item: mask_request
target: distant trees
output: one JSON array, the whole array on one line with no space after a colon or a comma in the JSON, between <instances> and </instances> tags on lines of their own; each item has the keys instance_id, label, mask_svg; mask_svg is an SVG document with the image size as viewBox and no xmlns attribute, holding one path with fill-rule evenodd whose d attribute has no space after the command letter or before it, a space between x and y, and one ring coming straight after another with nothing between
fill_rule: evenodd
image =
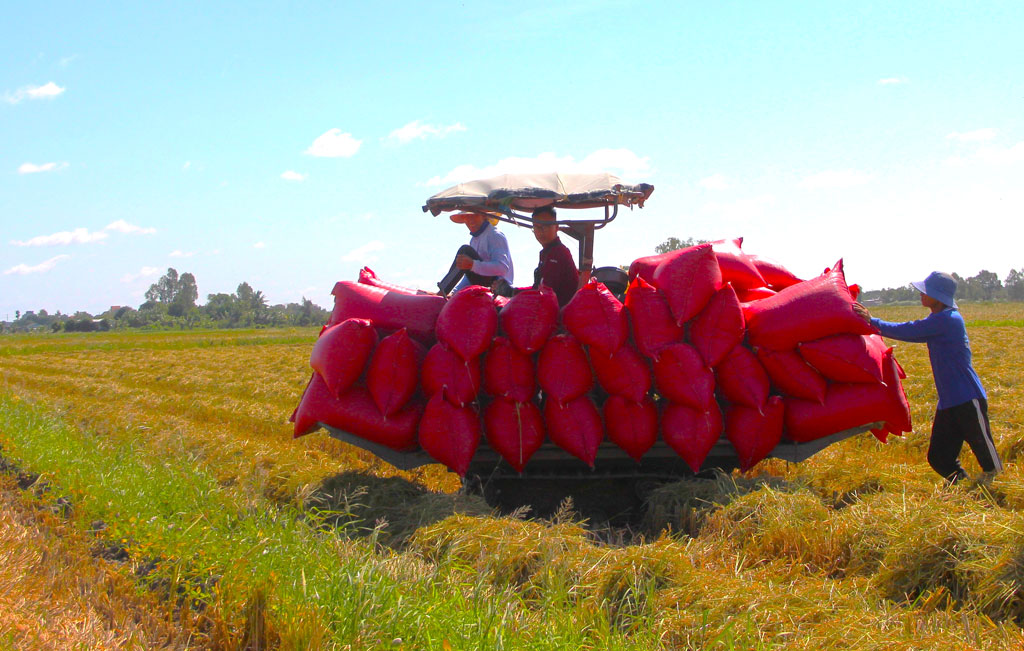
<instances>
[{"instance_id":1,"label":"distant trees","mask_svg":"<svg viewBox=\"0 0 1024 651\"><path fill-rule=\"evenodd\" d=\"M957 282L957 299L971 301L993 301L1006 300L1019 301L1024 300L1024 270L1011 269L1004 281L1000 280L997 274L988 270L983 270L974 276L965 278L955 273L951 274ZM863 298L884 303L917 301L919 292L910 284L899 288L889 288L864 292Z\"/></svg>"},{"instance_id":2,"label":"distant trees","mask_svg":"<svg viewBox=\"0 0 1024 651\"><path fill-rule=\"evenodd\" d=\"M191 311L195 308L198 297L198 290L195 278L190 272L179 275L176 269L169 268L167 273L163 276L146 291L145 297L151 308L157 304L164 306L168 315L175 317L187 317Z\"/></svg>"},{"instance_id":3,"label":"distant trees","mask_svg":"<svg viewBox=\"0 0 1024 651\"><path fill-rule=\"evenodd\" d=\"M1010 300L1024 300L1024 269L1020 270L1011 269L1005 281L1005 288L1007 296Z\"/></svg>"},{"instance_id":4,"label":"distant trees","mask_svg":"<svg viewBox=\"0 0 1024 651\"><path fill-rule=\"evenodd\" d=\"M675 237L670 237L663 242L655 247L656 254L663 254L675 250L686 248L707 242L707 240L696 239L691 237L684 240L681 240Z\"/></svg>"},{"instance_id":5,"label":"distant trees","mask_svg":"<svg viewBox=\"0 0 1024 651\"><path fill-rule=\"evenodd\" d=\"M233 294L221 293L208 294L206 305L197 305L198 287L194 275L188 272L179 274L176 269L171 268L145 291L146 301L136 309L128 306L116 306L95 317L85 312L76 312L72 317L58 313L50 316L45 310L22 312L18 309L14 323L0 323L1 330L27 331L44 330L74 332L89 332L113 329L143 328L158 329L219 328L321 325L328 320L330 313L303 296L300 303L269 305L266 295L246 282L240 283Z\"/></svg>"}]
</instances>

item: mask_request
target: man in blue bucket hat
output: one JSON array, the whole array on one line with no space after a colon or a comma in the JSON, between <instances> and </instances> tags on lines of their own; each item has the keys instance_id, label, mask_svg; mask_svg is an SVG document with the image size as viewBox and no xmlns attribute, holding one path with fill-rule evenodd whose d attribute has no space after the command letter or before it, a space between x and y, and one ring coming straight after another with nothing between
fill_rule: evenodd
<instances>
[{"instance_id":1,"label":"man in blue bucket hat","mask_svg":"<svg viewBox=\"0 0 1024 651\"><path fill-rule=\"evenodd\" d=\"M900 341L927 343L938 399L928 453L928 461L933 469L953 484L968 476L958 459L964 441L968 443L984 472L1002 471L1002 463L997 453L989 424L986 393L972 365L972 356L964 322L955 300L957 282L950 274L936 271L923 280L911 283L920 293L921 304L932 312L922 320L898 323L873 318L864 306L855 303L854 309L886 337Z\"/></svg>"}]
</instances>

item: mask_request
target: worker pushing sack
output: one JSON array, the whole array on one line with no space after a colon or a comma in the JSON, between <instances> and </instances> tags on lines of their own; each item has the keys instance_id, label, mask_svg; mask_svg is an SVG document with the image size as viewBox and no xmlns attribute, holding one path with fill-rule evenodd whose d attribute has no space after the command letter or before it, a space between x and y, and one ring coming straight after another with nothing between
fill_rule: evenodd
<instances>
[{"instance_id":1,"label":"worker pushing sack","mask_svg":"<svg viewBox=\"0 0 1024 651\"><path fill-rule=\"evenodd\" d=\"M982 469L987 472L1002 471L1002 463L997 453L991 432L987 410L987 395L972 365L972 356L964 322L955 300L957 281L949 274L935 271L923 281L911 283L921 294L921 304L932 312L924 319L899 324L871 317L867 309L858 303L854 309L880 331L883 336L902 341L927 344L938 397L927 460L935 471L954 484L968 475L957 459L965 441L969 444Z\"/></svg>"}]
</instances>

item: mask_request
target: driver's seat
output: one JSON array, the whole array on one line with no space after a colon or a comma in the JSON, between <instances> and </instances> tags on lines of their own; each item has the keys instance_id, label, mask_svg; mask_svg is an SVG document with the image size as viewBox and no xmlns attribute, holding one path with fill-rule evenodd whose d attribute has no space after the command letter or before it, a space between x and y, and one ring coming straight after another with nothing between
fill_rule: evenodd
<instances>
[{"instance_id":1,"label":"driver's seat","mask_svg":"<svg viewBox=\"0 0 1024 651\"><path fill-rule=\"evenodd\" d=\"M628 273L624 270L615 266L607 266L596 268L592 273L592 277L605 285L612 294L616 296L620 301L624 301L625 293L628 286Z\"/></svg>"}]
</instances>

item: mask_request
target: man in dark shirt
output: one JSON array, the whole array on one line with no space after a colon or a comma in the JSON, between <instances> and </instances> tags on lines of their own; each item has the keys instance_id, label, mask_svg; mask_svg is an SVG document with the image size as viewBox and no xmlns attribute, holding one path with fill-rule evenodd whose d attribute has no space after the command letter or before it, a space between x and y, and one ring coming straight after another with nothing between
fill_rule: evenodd
<instances>
[{"instance_id":1,"label":"man in dark shirt","mask_svg":"<svg viewBox=\"0 0 1024 651\"><path fill-rule=\"evenodd\" d=\"M558 237L557 219L554 207L547 206L536 209L533 213L533 230L535 237L542 246L539 256L539 263L534 272L533 289L539 288L541 284L553 290L561 307L568 303L579 287L579 274L571 253ZM492 287L494 293L502 293L500 287ZM514 288L513 293L520 290ZM495 285L501 285L498 280Z\"/></svg>"}]
</instances>

